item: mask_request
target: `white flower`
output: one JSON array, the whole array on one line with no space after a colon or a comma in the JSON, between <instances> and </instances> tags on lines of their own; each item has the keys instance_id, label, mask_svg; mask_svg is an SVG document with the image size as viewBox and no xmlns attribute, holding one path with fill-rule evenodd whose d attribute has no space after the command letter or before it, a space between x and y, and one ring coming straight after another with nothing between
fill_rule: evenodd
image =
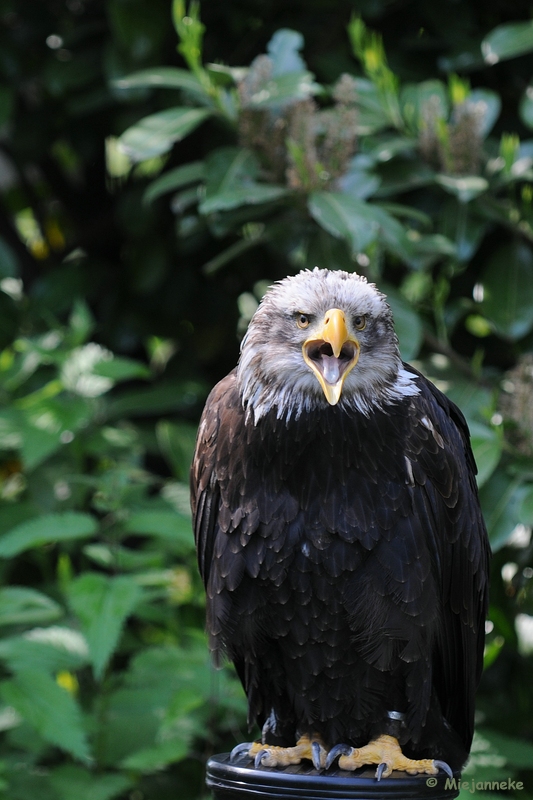
<instances>
[{"instance_id":1,"label":"white flower","mask_svg":"<svg viewBox=\"0 0 533 800\"><path fill-rule=\"evenodd\" d=\"M88 646L86 641L82 634L69 628L58 626L51 626L47 628L35 628L25 633L23 637L27 640L47 644L56 648L65 650L76 655L83 657L87 657L88 653Z\"/></svg>"},{"instance_id":2,"label":"white flower","mask_svg":"<svg viewBox=\"0 0 533 800\"><path fill-rule=\"evenodd\" d=\"M73 350L63 365L61 373L61 379L65 388L79 395L86 397L97 397L112 389L113 381L109 378L94 374L94 367L103 362L113 360L113 354L105 348L95 343L89 343Z\"/></svg>"}]
</instances>

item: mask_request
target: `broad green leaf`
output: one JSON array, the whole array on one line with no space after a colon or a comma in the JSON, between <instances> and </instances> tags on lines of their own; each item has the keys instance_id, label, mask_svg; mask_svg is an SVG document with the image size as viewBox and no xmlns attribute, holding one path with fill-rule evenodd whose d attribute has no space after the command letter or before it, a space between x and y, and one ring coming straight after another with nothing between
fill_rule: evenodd
<instances>
[{"instance_id":1,"label":"broad green leaf","mask_svg":"<svg viewBox=\"0 0 533 800\"><path fill-rule=\"evenodd\" d=\"M339 187L343 193L363 200L372 195L377 191L381 182L380 178L372 172L375 163L373 159L368 156L359 154L351 160L349 169L339 180Z\"/></svg>"},{"instance_id":2,"label":"broad green leaf","mask_svg":"<svg viewBox=\"0 0 533 800\"><path fill-rule=\"evenodd\" d=\"M6 662L9 669L14 672L18 672L35 668L53 674L63 671L70 671L79 669L88 663L88 650L86 642L79 632L68 628L57 626L53 626L46 628L35 628L26 632L21 636L7 638L0 640L0 659Z\"/></svg>"},{"instance_id":3,"label":"broad green leaf","mask_svg":"<svg viewBox=\"0 0 533 800\"><path fill-rule=\"evenodd\" d=\"M147 378L151 377L151 373L148 367L144 364L133 359L115 356L112 360L106 361L102 361L95 365L93 372L96 375L102 376L116 382L138 378Z\"/></svg>"},{"instance_id":4,"label":"broad green leaf","mask_svg":"<svg viewBox=\"0 0 533 800\"><path fill-rule=\"evenodd\" d=\"M516 22L500 25L493 29L482 41L481 48L484 59L487 64L493 65L500 61L516 57L533 50L533 21L526 22Z\"/></svg>"},{"instance_id":5,"label":"broad green leaf","mask_svg":"<svg viewBox=\"0 0 533 800\"><path fill-rule=\"evenodd\" d=\"M441 218L442 233L455 243L456 256L462 263L470 260L476 252L488 228L486 220L481 219L463 204L451 197L446 203L442 211Z\"/></svg>"},{"instance_id":6,"label":"broad green leaf","mask_svg":"<svg viewBox=\"0 0 533 800\"><path fill-rule=\"evenodd\" d=\"M201 669L202 663L197 657L191 658L188 652L170 645L165 647L149 647L136 653L130 663L123 686L109 696L104 708L101 728L99 732L104 764L113 765L134 753L154 747L160 726L174 693L184 686L183 671L189 669L198 677L198 681L206 680L206 689L209 684L209 675ZM198 688L188 682L188 688L192 689L191 694L199 694ZM207 653L204 649L204 663Z\"/></svg>"},{"instance_id":7,"label":"broad green leaf","mask_svg":"<svg viewBox=\"0 0 533 800\"><path fill-rule=\"evenodd\" d=\"M267 80L258 87L247 103L248 107L261 109L276 108L292 102L303 100L317 93L320 89L319 85L315 83L313 74L307 71L284 73Z\"/></svg>"},{"instance_id":8,"label":"broad green leaf","mask_svg":"<svg viewBox=\"0 0 533 800\"><path fill-rule=\"evenodd\" d=\"M0 626L13 625L21 625L44 624L55 620L62 616L64 612L59 604L45 595L33 589L19 586L0 587Z\"/></svg>"},{"instance_id":9,"label":"broad green leaf","mask_svg":"<svg viewBox=\"0 0 533 800\"><path fill-rule=\"evenodd\" d=\"M361 149L363 155L369 157L375 162L387 162L399 155L406 155L413 152L417 146L417 139L404 136L400 136L397 134L386 133L373 136L368 136Z\"/></svg>"},{"instance_id":10,"label":"broad green leaf","mask_svg":"<svg viewBox=\"0 0 533 800\"><path fill-rule=\"evenodd\" d=\"M252 151L244 148L230 147L222 147L211 152L205 161L205 169L207 178L206 187L206 199L225 193L241 186L246 183L253 183L259 175L260 167L256 156Z\"/></svg>"},{"instance_id":11,"label":"broad green leaf","mask_svg":"<svg viewBox=\"0 0 533 800\"><path fill-rule=\"evenodd\" d=\"M116 648L124 623L141 597L141 592L136 582L128 576L108 577L98 573L87 572L81 575L69 584L66 592L69 605L80 621L82 631L88 643L90 658L96 679L100 680L110 659Z\"/></svg>"},{"instance_id":12,"label":"broad green leaf","mask_svg":"<svg viewBox=\"0 0 533 800\"><path fill-rule=\"evenodd\" d=\"M499 462L502 452L502 439L494 429L480 423L475 422L470 424L471 443L478 470L477 480L478 486L484 485L496 468Z\"/></svg>"},{"instance_id":13,"label":"broad green leaf","mask_svg":"<svg viewBox=\"0 0 533 800\"><path fill-rule=\"evenodd\" d=\"M513 341L522 338L533 328L533 253L527 244L517 241L501 247L492 255L480 279L484 292L482 311L493 324L500 335Z\"/></svg>"},{"instance_id":14,"label":"broad green leaf","mask_svg":"<svg viewBox=\"0 0 533 800\"><path fill-rule=\"evenodd\" d=\"M78 766L70 764L65 764L56 768L51 772L48 780L57 793L59 800L110 800L125 791L132 783L131 779L123 773L113 772L104 773L100 772L93 772Z\"/></svg>"},{"instance_id":15,"label":"broad green leaf","mask_svg":"<svg viewBox=\"0 0 533 800\"><path fill-rule=\"evenodd\" d=\"M250 205L256 205L273 202L289 194L289 190L285 187L254 183L235 188L206 199L200 204L199 209L202 214L206 215L214 212L230 210L241 206Z\"/></svg>"},{"instance_id":16,"label":"broad green leaf","mask_svg":"<svg viewBox=\"0 0 533 800\"><path fill-rule=\"evenodd\" d=\"M427 229L431 229L433 226L432 218L426 213L417 208L398 203L388 202L386 203L380 202L379 207L395 217L402 218L415 221L420 226Z\"/></svg>"},{"instance_id":17,"label":"broad green leaf","mask_svg":"<svg viewBox=\"0 0 533 800\"><path fill-rule=\"evenodd\" d=\"M505 545L519 520L519 509L524 493L520 478L512 478L500 470L496 470L480 489L479 495L493 553Z\"/></svg>"},{"instance_id":18,"label":"broad green leaf","mask_svg":"<svg viewBox=\"0 0 533 800\"><path fill-rule=\"evenodd\" d=\"M206 275L212 275L228 263L265 240L263 236L259 236L254 238L240 239L221 251L202 266L202 272Z\"/></svg>"},{"instance_id":19,"label":"broad green leaf","mask_svg":"<svg viewBox=\"0 0 533 800\"><path fill-rule=\"evenodd\" d=\"M104 765L112 767L133 753L154 746L161 719L172 694L172 678L167 674L160 671L154 674L155 679L151 687L142 686L133 689L128 687L119 689L107 696L100 722L98 733L101 749L101 761Z\"/></svg>"},{"instance_id":20,"label":"broad green leaf","mask_svg":"<svg viewBox=\"0 0 533 800\"><path fill-rule=\"evenodd\" d=\"M150 203L165 193L179 189L192 183L196 183L205 179L206 175L205 164L201 161L195 161L173 169L159 177L148 186L144 194L143 199L145 203Z\"/></svg>"},{"instance_id":21,"label":"broad green leaf","mask_svg":"<svg viewBox=\"0 0 533 800\"><path fill-rule=\"evenodd\" d=\"M175 476L180 480L187 481L195 447L197 428L186 422L172 423L163 419L156 425L156 435L161 451L172 468Z\"/></svg>"},{"instance_id":22,"label":"broad green leaf","mask_svg":"<svg viewBox=\"0 0 533 800\"><path fill-rule=\"evenodd\" d=\"M382 286L383 290L387 296L387 301L391 307L393 313L395 330L399 340L400 349L403 360L408 361L417 357L423 340L423 328L422 323L418 315L405 299L396 291L392 287L386 286Z\"/></svg>"},{"instance_id":23,"label":"broad green leaf","mask_svg":"<svg viewBox=\"0 0 533 800\"><path fill-rule=\"evenodd\" d=\"M165 540L165 548L170 548L175 555L184 556L194 551L194 539L190 517L173 512L163 511L138 511L131 515L124 525L126 533L142 536L162 536Z\"/></svg>"},{"instance_id":24,"label":"broad green leaf","mask_svg":"<svg viewBox=\"0 0 533 800\"><path fill-rule=\"evenodd\" d=\"M413 252L409 262L419 269L429 269L435 262L443 257L456 257L456 249L454 243L441 234L419 234L415 231L416 235L412 238L412 246Z\"/></svg>"},{"instance_id":25,"label":"broad green leaf","mask_svg":"<svg viewBox=\"0 0 533 800\"><path fill-rule=\"evenodd\" d=\"M91 312L87 304L79 298L75 300L73 308L69 318L69 325L70 331L69 340L76 346L84 344L94 329L95 321Z\"/></svg>"},{"instance_id":26,"label":"broad green leaf","mask_svg":"<svg viewBox=\"0 0 533 800\"><path fill-rule=\"evenodd\" d=\"M460 202L467 203L474 199L487 190L489 186L488 182L485 178L478 176L469 176L459 177L442 174L435 175L435 181L444 189L451 194L456 196Z\"/></svg>"},{"instance_id":27,"label":"broad green leaf","mask_svg":"<svg viewBox=\"0 0 533 800\"><path fill-rule=\"evenodd\" d=\"M533 86L529 84L521 100L519 107L519 112L521 120L531 129L533 128Z\"/></svg>"},{"instance_id":28,"label":"broad green leaf","mask_svg":"<svg viewBox=\"0 0 533 800\"><path fill-rule=\"evenodd\" d=\"M106 409L106 415L108 419L114 419L133 416L151 416L171 412L175 413L194 407L200 400L205 398L207 391L206 387L201 382L190 380L177 380L157 385L133 389L118 395L108 402Z\"/></svg>"},{"instance_id":29,"label":"broad green leaf","mask_svg":"<svg viewBox=\"0 0 533 800\"><path fill-rule=\"evenodd\" d=\"M193 731L190 731L188 738L182 735L178 738L172 738L148 748L135 752L120 762L120 766L124 769L145 772L150 772L164 768L169 764L177 762L183 759L188 755L192 738L193 738Z\"/></svg>"},{"instance_id":30,"label":"broad green leaf","mask_svg":"<svg viewBox=\"0 0 533 800\"><path fill-rule=\"evenodd\" d=\"M320 225L333 235L346 240L355 254L361 251L378 238L387 250L408 263L414 254L413 246L400 222L380 206L364 202L352 196L330 192L313 192L308 199L308 207L311 214Z\"/></svg>"},{"instance_id":31,"label":"broad green leaf","mask_svg":"<svg viewBox=\"0 0 533 800\"><path fill-rule=\"evenodd\" d=\"M245 78L248 71L248 67L232 67L225 64L211 62L204 65L204 67L214 85L226 88L234 86L239 83Z\"/></svg>"},{"instance_id":32,"label":"broad green leaf","mask_svg":"<svg viewBox=\"0 0 533 800\"><path fill-rule=\"evenodd\" d=\"M354 262L350 245L346 240L335 237L319 225L314 225L307 236L303 238L294 258L293 263L295 269L306 268L313 270L315 266L327 264L329 269L338 269L350 272L354 270ZM269 232L269 238L278 244L280 239L276 236L280 226L274 225L274 230ZM284 235L290 235L291 231L286 231Z\"/></svg>"},{"instance_id":33,"label":"broad green leaf","mask_svg":"<svg viewBox=\"0 0 533 800\"><path fill-rule=\"evenodd\" d=\"M486 670L494 663L500 654L505 643L504 637L498 636L485 644L483 659L483 669Z\"/></svg>"},{"instance_id":34,"label":"broad green leaf","mask_svg":"<svg viewBox=\"0 0 533 800\"><path fill-rule=\"evenodd\" d=\"M205 201L210 201L214 198L227 194L246 185L254 185L259 174L259 163L254 153L250 150L240 147L221 147L208 154L205 165L207 178L205 190Z\"/></svg>"},{"instance_id":35,"label":"broad green leaf","mask_svg":"<svg viewBox=\"0 0 533 800\"><path fill-rule=\"evenodd\" d=\"M98 528L97 520L89 514L80 512L68 511L70 512L48 514L21 523L0 537L0 558L11 558L28 549L52 542L66 541L89 537L95 534Z\"/></svg>"},{"instance_id":36,"label":"broad green leaf","mask_svg":"<svg viewBox=\"0 0 533 800\"><path fill-rule=\"evenodd\" d=\"M423 130L427 122L427 117L444 120L448 118L449 110L449 102L448 89L442 81L436 80L428 80L415 84L406 84L402 89L400 95L400 101L403 116L410 128Z\"/></svg>"},{"instance_id":37,"label":"broad green leaf","mask_svg":"<svg viewBox=\"0 0 533 800\"><path fill-rule=\"evenodd\" d=\"M187 210L193 206L197 205L203 195L203 186L195 185L190 188L181 191L172 196L170 207L172 212L177 215L183 215ZM181 219L178 223L182 223Z\"/></svg>"},{"instance_id":38,"label":"broad green leaf","mask_svg":"<svg viewBox=\"0 0 533 800\"><path fill-rule=\"evenodd\" d=\"M479 129L482 137L485 138L492 129L499 116L501 109L501 100L498 94L490 90L482 88L478 88L471 91L466 101L467 108L477 109L479 116Z\"/></svg>"},{"instance_id":39,"label":"broad green leaf","mask_svg":"<svg viewBox=\"0 0 533 800\"><path fill-rule=\"evenodd\" d=\"M480 731L483 737L487 739L499 755L504 756L508 765L519 769L530 770L533 764L533 744L529 741L516 737L512 737L500 732L483 728Z\"/></svg>"},{"instance_id":40,"label":"broad green leaf","mask_svg":"<svg viewBox=\"0 0 533 800\"><path fill-rule=\"evenodd\" d=\"M426 164L418 159L405 159L397 158L379 165L380 186L376 193L376 197L393 197L401 193L413 190L417 188L430 185L434 182L435 172Z\"/></svg>"},{"instance_id":41,"label":"broad green leaf","mask_svg":"<svg viewBox=\"0 0 533 800\"><path fill-rule=\"evenodd\" d=\"M32 471L66 443L71 442L76 432L87 426L94 411L90 397L62 394L55 396L42 398L28 404L19 415L19 425L22 436L22 445L21 454L26 472ZM79 392L89 392L100 391L101 386L98 382L110 380L97 376L79 372L75 380L76 387ZM29 401L29 397L25 397L19 404Z\"/></svg>"},{"instance_id":42,"label":"broad green leaf","mask_svg":"<svg viewBox=\"0 0 533 800\"><path fill-rule=\"evenodd\" d=\"M311 216L327 231L338 238L345 239L351 247L352 253L356 254L364 250L377 236L379 228L377 221L369 216L368 205L357 198L339 193L325 192L313 192L308 198L308 206Z\"/></svg>"},{"instance_id":43,"label":"broad green leaf","mask_svg":"<svg viewBox=\"0 0 533 800\"><path fill-rule=\"evenodd\" d=\"M61 441L59 433L54 433L27 425L24 430L24 440L21 454L26 471L32 471L61 447Z\"/></svg>"},{"instance_id":44,"label":"broad green leaf","mask_svg":"<svg viewBox=\"0 0 533 800\"><path fill-rule=\"evenodd\" d=\"M105 763L125 765L124 759L128 758L128 766L142 770L141 758L147 767L165 756L166 763L180 756L176 745L169 746L167 753L160 748L164 741L188 741L192 720L188 716L193 709L207 706L212 703L213 672L204 638L203 635L186 648L171 645L145 648L133 657L125 677L123 688L113 692L106 703L101 731L102 752ZM216 672L218 709L236 710L244 719L244 698L236 680L229 679L226 670ZM131 755L135 761L129 761Z\"/></svg>"},{"instance_id":45,"label":"broad green leaf","mask_svg":"<svg viewBox=\"0 0 533 800\"><path fill-rule=\"evenodd\" d=\"M35 517L39 516L39 507L30 501L20 501L17 503L11 503L0 506L0 534L6 533L19 524Z\"/></svg>"},{"instance_id":46,"label":"broad green leaf","mask_svg":"<svg viewBox=\"0 0 533 800\"><path fill-rule=\"evenodd\" d=\"M120 89L127 89L157 87L166 88L183 89L192 93L205 95L205 91L200 82L190 71L173 67L156 67L142 70L112 81L112 87Z\"/></svg>"},{"instance_id":47,"label":"broad green leaf","mask_svg":"<svg viewBox=\"0 0 533 800\"><path fill-rule=\"evenodd\" d=\"M158 551L151 551L135 550L117 545L112 547L102 544L92 544L84 547L83 552L86 556L102 567L122 572L126 572L153 567L156 568L162 568L164 561L164 554Z\"/></svg>"},{"instance_id":48,"label":"broad green leaf","mask_svg":"<svg viewBox=\"0 0 533 800\"><path fill-rule=\"evenodd\" d=\"M357 109L356 132L362 137L390 127L390 118L383 106L381 97L378 89L375 83L365 78L356 77L354 81L357 100Z\"/></svg>"},{"instance_id":49,"label":"broad green leaf","mask_svg":"<svg viewBox=\"0 0 533 800\"><path fill-rule=\"evenodd\" d=\"M467 380L453 372L448 377L443 375L443 379L449 383L446 392L447 396L459 407L465 416L469 424L473 427L475 423L486 417L488 411L492 410L492 393L488 388L482 387L473 380Z\"/></svg>"},{"instance_id":50,"label":"broad green leaf","mask_svg":"<svg viewBox=\"0 0 533 800\"><path fill-rule=\"evenodd\" d=\"M194 542L190 519L176 512L168 511L139 511L133 513L124 525L124 530L131 534L160 536L174 543L181 553L193 550Z\"/></svg>"},{"instance_id":51,"label":"broad green leaf","mask_svg":"<svg viewBox=\"0 0 533 800\"><path fill-rule=\"evenodd\" d=\"M518 512L519 520L522 524L530 526L533 525L533 488L529 488L523 497Z\"/></svg>"},{"instance_id":52,"label":"broad green leaf","mask_svg":"<svg viewBox=\"0 0 533 800\"><path fill-rule=\"evenodd\" d=\"M20 416L15 409L5 409L0 412L0 450L18 450L22 445L23 439L21 429Z\"/></svg>"},{"instance_id":53,"label":"broad green leaf","mask_svg":"<svg viewBox=\"0 0 533 800\"><path fill-rule=\"evenodd\" d=\"M428 274L432 266L445 258L454 257L456 253L454 244L445 237L440 234L421 235L415 227L411 235L409 242L410 251L400 256L404 258L416 272L416 273L422 281L422 276ZM409 279L414 282L414 276Z\"/></svg>"},{"instance_id":54,"label":"broad green leaf","mask_svg":"<svg viewBox=\"0 0 533 800\"><path fill-rule=\"evenodd\" d=\"M289 191L284 187L258 183L256 179L260 172L259 162L253 152L243 148L226 147L213 151L206 160L206 172L207 178L205 198L198 208L203 215L218 211L227 211L246 205L257 205L267 203L286 195Z\"/></svg>"},{"instance_id":55,"label":"broad green leaf","mask_svg":"<svg viewBox=\"0 0 533 800\"><path fill-rule=\"evenodd\" d=\"M144 118L129 128L121 136L118 143L133 161L142 161L164 153L171 149L174 143L181 140L195 129L212 113L208 110L185 107L176 107L159 112Z\"/></svg>"},{"instance_id":56,"label":"broad green leaf","mask_svg":"<svg viewBox=\"0 0 533 800\"><path fill-rule=\"evenodd\" d=\"M416 250L412 241L409 240L406 230L400 222L383 208L376 204L365 204L369 221L378 223L379 229L379 239L383 244L387 251L407 263L411 263L416 255Z\"/></svg>"},{"instance_id":57,"label":"broad green leaf","mask_svg":"<svg viewBox=\"0 0 533 800\"><path fill-rule=\"evenodd\" d=\"M304 45L304 39L301 33L290 29L279 29L273 36L267 45L267 52L273 63L273 76L276 77L284 74L305 71L306 65L299 53L302 49Z\"/></svg>"},{"instance_id":58,"label":"broad green leaf","mask_svg":"<svg viewBox=\"0 0 533 800\"><path fill-rule=\"evenodd\" d=\"M21 769L20 764L12 763L0 780L1 790L6 789L5 785L7 781L7 795L3 791L4 796L10 800L33 800L37 798L41 800L59 800L57 794L47 781L43 781L43 775L33 772L24 764L25 768ZM37 742L36 751L41 745L41 750L47 749L47 745L32 728L26 725L22 725L15 728L20 738L19 741L22 746L17 747L17 739L12 743L20 753L23 748L33 755L31 745ZM25 753L25 758L29 760L28 756Z\"/></svg>"},{"instance_id":59,"label":"broad green leaf","mask_svg":"<svg viewBox=\"0 0 533 800\"><path fill-rule=\"evenodd\" d=\"M48 742L55 745L79 759L85 760L91 756L79 706L72 695L58 685L54 679L44 672L37 669L28 669L16 674L13 679L0 683L0 695L5 703L15 708L22 718L32 726Z\"/></svg>"}]
</instances>

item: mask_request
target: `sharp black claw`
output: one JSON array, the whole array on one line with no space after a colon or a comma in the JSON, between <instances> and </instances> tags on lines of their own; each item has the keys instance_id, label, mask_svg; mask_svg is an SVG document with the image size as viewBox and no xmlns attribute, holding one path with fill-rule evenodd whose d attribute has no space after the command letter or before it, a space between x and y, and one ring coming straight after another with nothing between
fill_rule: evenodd
<instances>
[{"instance_id":1,"label":"sharp black claw","mask_svg":"<svg viewBox=\"0 0 533 800\"><path fill-rule=\"evenodd\" d=\"M453 773L451 768L446 762L438 760L434 760L434 766L440 769L446 773L452 780L453 778Z\"/></svg>"},{"instance_id":2,"label":"sharp black claw","mask_svg":"<svg viewBox=\"0 0 533 800\"><path fill-rule=\"evenodd\" d=\"M321 748L318 742L314 741L311 746L312 752L312 759L313 765L317 771L321 771Z\"/></svg>"},{"instance_id":3,"label":"sharp black claw","mask_svg":"<svg viewBox=\"0 0 533 800\"><path fill-rule=\"evenodd\" d=\"M381 781L383 774L387 767L387 765L385 762L381 762L378 766L376 770L376 775L375 775L377 782Z\"/></svg>"},{"instance_id":4,"label":"sharp black claw","mask_svg":"<svg viewBox=\"0 0 533 800\"><path fill-rule=\"evenodd\" d=\"M338 757L342 755L350 755L354 749L350 746L345 744L338 744L329 751L326 761L326 769L329 769Z\"/></svg>"},{"instance_id":5,"label":"sharp black claw","mask_svg":"<svg viewBox=\"0 0 533 800\"><path fill-rule=\"evenodd\" d=\"M265 749L263 749L259 751L255 757L254 763L254 767L257 769L261 766L261 762L264 755L268 754L268 751Z\"/></svg>"},{"instance_id":6,"label":"sharp black claw","mask_svg":"<svg viewBox=\"0 0 533 800\"><path fill-rule=\"evenodd\" d=\"M252 743L241 743L232 749L230 756L230 762L234 761L244 754L248 754L252 746Z\"/></svg>"}]
</instances>

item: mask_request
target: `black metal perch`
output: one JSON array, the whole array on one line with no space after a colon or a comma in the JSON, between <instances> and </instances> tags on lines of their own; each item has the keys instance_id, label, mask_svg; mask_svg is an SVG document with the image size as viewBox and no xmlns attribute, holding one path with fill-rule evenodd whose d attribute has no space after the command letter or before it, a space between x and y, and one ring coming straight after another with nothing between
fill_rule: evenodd
<instances>
[{"instance_id":1,"label":"black metal perch","mask_svg":"<svg viewBox=\"0 0 533 800\"><path fill-rule=\"evenodd\" d=\"M245 757L231 763L227 753L213 756L207 763L206 774L206 784L212 792L213 800L244 800L264 797L288 800L451 800L459 795L458 783L460 779L459 774L451 779L443 773L435 777L424 775L412 776L402 772L394 772L389 778L383 778L378 782L375 777L375 767L363 768L354 773L332 768L326 774L319 772L311 766L300 765L279 769L264 767L255 769L251 760Z\"/></svg>"}]
</instances>

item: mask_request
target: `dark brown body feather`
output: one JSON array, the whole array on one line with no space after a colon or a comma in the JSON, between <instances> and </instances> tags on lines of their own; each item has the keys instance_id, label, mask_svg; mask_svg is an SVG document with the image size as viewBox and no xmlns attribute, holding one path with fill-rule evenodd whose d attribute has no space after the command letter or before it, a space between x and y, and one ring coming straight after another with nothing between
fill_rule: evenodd
<instances>
[{"instance_id":1,"label":"dark brown body feather","mask_svg":"<svg viewBox=\"0 0 533 800\"><path fill-rule=\"evenodd\" d=\"M214 653L225 652L235 664L249 700L250 720L261 724L274 712L271 740L293 744L296 733L320 733L329 746L342 742L361 747L373 736L387 730L387 711L396 710L406 714L401 740L406 755L446 759L454 768L461 768L469 750L473 732L474 696L482 665L489 548L477 498L475 471L466 424L460 411L425 378L417 376L420 392L368 416L329 406L286 423L271 413L257 423L246 422L234 376L231 372L211 393L201 422L192 474L192 500L199 564L208 597L207 626Z\"/></svg>"}]
</instances>

